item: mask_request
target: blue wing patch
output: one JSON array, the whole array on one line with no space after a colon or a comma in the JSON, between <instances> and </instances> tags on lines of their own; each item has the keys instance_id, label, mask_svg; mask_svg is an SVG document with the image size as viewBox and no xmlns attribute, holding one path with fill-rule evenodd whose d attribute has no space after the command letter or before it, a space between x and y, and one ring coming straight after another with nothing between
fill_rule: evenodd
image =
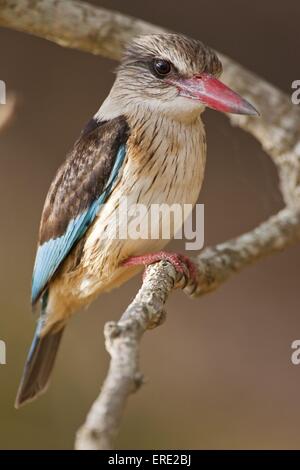
<instances>
[{"instance_id":1,"label":"blue wing patch","mask_svg":"<svg viewBox=\"0 0 300 470\"><path fill-rule=\"evenodd\" d=\"M51 239L44 243L38 248L34 267L32 285L32 304L36 301L62 262L69 253L74 245L85 233L94 220L102 204L104 204L111 192L125 158L126 152L126 145L120 145L110 176L101 195L91 204L89 208L70 221L64 234L57 238Z\"/></svg>"}]
</instances>

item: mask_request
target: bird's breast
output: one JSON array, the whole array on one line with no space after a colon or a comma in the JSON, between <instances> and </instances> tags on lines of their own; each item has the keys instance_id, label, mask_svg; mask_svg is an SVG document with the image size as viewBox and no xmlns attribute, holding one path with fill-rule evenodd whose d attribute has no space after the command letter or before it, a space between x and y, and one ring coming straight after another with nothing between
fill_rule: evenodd
<instances>
[{"instance_id":1,"label":"bird's breast","mask_svg":"<svg viewBox=\"0 0 300 470\"><path fill-rule=\"evenodd\" d=\"M163 204L172 205L176 204L193 206L197 200L202 183L204 172L206 155L205 132L200 117L196 120L189 124L185 124L160 117L144 120L139 123L133 123L131 127L132 131L127 143L127 157L121 178L104 207L100 211L97 219L89 234L89 243L98 245L102 239L110 239L110 228L115 226L115 219L116 211L122 203L125 211L133 213L131 209L135 205L140 205L150 211L152 206ZM128 223L128 218L123 217L117 223ZM135 242L136 247L139 242Z\"/></svg>"},{"instance_id":2,"label":"bird's breast","mask_svg":"<svg viewBox=\"0 0 300 470\"><path fill-rule=\"evenodd\" d=\"M169 204L178 203L189 203L194 204L197 200L203 179L206 155L205 134L204 128L200 117L191 123L182 123L159 116L150 120L145 120L135 126L127 144L128 156L127 174L124 175L124 189L129 194L133 189L139 202L144 203L165 203Z\"/></svg>"}]
</instances>

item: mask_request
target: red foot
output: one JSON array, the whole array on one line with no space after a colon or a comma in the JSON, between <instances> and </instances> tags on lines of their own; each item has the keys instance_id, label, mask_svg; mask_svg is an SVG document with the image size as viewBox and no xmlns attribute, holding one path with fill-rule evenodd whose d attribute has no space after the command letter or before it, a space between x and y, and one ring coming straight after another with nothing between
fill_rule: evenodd
<instances>
[{"instance_id":1,"label":"red foot","mask_svg":"<svg viewBox=\"0 0 300 470\"><path fill-rule=\"evenodd\" d=\"M170 262L174 267L176 271L186 276L192 281L196 284L197 278L197 269L193 262L186 256L180 254L161 251L160 252L148 254L147 255L135 256L129 258L122 263L123 266L130 266L143 265L147 266L162 260L166 260Z\"/></svg>"}]
</instances>

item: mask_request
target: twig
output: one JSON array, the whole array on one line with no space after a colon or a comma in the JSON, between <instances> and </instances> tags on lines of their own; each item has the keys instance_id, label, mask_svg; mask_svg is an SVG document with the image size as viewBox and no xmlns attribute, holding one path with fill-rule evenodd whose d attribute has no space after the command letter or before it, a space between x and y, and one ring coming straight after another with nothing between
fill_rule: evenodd
<instances>
[{"instance_id":1,"label":"twig","mask_svg":"<svg viewBox=\"0 0 300 470\"><path fill-rule=\"evenodd\" d=\"M280 180L280 187L286 207L250 232L212 248L207 248L195 259L199 269L197 286L185 286L185 291L191 295L202 295L215 289L232 274L265 256L283 249L300 239L300 214L299 210L300 188L300 108L291 104L290 98L268 83L224 55L219 54L224 66L223 78L226 83L249 99L261 112L261 119L253 119L243 116L230 116L231 122L253 135L260 143L276 165ZM139 342L143 333L150 327L160 323L164 317L163 306L172 288L175 277L174 269L167 263L160 263L148 269L141 289L118 323L109 323L105 328L106 347L111 355L111 362L107 378L99 396L88 414L86 422L77 434L76 449L111 449L120 426L121 417L129 394L138 388L142 381L138 366ZM134 18L76 1L63 0L0 0L0 25L36 35L66 47L75 48L114 59L119 59L125 43L135 35L153 32L164 32L164 29Z\"/></svg>"}]
</instances>

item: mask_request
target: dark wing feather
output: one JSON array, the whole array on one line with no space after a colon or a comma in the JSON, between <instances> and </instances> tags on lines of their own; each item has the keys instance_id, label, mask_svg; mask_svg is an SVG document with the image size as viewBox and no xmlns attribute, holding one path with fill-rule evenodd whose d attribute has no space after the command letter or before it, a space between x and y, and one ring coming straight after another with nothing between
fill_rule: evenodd
<instances>
[{"instance_id":1,"label":"dark wing feather","mask_svg":"<svg viewBox=\"0 0 300 470\"><path fill-rule=\"evenodd\" d=\"M35 303L45 289L50 280L75 244L84 234L94 219L100 207L108 197L117 178L126 154L126 143L129 131L125 117L121 116L112 120L100 123L93 120L83 132L65 162L59 170L51 186L45 202L40 228L38 248L34 267L32 287L32 302Z\"/></svg>"}]
</instances>

